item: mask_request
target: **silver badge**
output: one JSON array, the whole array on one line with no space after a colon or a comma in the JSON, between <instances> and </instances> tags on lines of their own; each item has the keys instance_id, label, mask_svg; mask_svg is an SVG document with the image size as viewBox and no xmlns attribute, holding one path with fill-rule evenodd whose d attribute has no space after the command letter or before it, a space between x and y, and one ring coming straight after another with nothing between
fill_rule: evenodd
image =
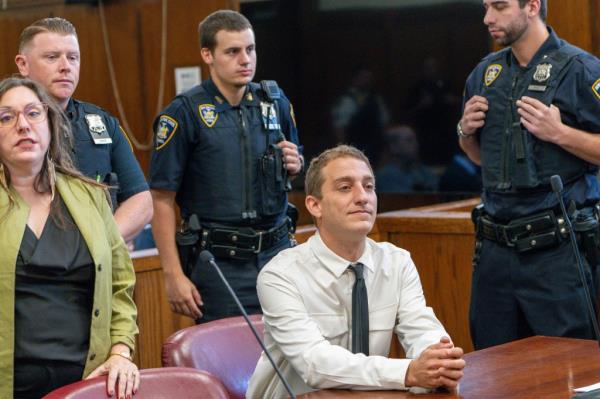
<instances>
[{"instance_id":1,"label":"silver badge","mask_svg":"<svg viewBox=\"0 0 600 399\"><path fill-rule=\"evenodd\" d=\"M90 131L99 135L105 132L107 132L107 129L103 121L101 116L97 114L86 114L85 117Z\"/></svg>"},{"instance_id":2,"label":"silver badge","mask_svg":"<svg viewBox=\"0 0 600 399\"><path fill-rule=\"evenodd\" d=\"M541 64L537 65L536 70L533 76L534 80L541 83L546 81L550 78L551 74L552 65L548 63L543 63L545 64Z\"/></svg>"},{"instance_id":3,"label":"silver badge","mask_svg":"<svg viewBox=\"0 0 600 399\"><path fill-rule=\"evenodd\" d=\"M111 144L112 140L108 133L107 128L101 116L97 114L86 114L85 119L91 136L93 140L96 145L103 144Z\"/></svg>"}]
</instances>

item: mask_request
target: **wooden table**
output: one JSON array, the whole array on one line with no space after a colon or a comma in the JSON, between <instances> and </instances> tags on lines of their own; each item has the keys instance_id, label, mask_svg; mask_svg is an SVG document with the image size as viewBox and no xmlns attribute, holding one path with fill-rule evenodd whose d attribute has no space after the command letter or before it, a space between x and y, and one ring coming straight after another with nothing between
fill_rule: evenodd
<instances>
[{"instance_id":1,"label":"wooden table","mask_svg":"<svg viewBox=\"0 0 600 399\"><path fill-rule=\"evenodd\" d=\"M416 394L400 391L372 391L366 392L339 390L326 390L309 393L299 397L305 399L359 398L380 399L400 399L404 398L435 399L458 398L473 399L568 399L574 395L573 388L589 385L600 381L600 349L596 341L537 336L470 353L464 356L467 363L464 377L456 393L441 392L422 394Z\"/></svg>"}]
</instances>

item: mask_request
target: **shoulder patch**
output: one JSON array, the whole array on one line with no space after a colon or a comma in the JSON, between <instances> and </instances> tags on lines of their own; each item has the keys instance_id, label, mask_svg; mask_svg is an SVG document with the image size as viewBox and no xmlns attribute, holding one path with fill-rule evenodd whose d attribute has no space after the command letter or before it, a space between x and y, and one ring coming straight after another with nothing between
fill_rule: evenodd
<instances>
[{"instance_id":1,"label":"shoulder patch","mask_svg":"<svg viewBox=\"0 0 600 399\"><path fill-rule=\"evenodd\" d=\"M486 86L490 86L497 78L501 73L503 68L502 65L498 64L490 64L486 69L484 76L484 82Z\"/></svg>"},{"instance_id":2,"label":"shoulder patch","mask_svg":"<svg viewBox=\"0 0 600 399\"><path fill-rule=\"evenodd\" d=\"M598 99L600 100L600 78L596 80L592 86L592 90Z\"/></svg>"},{"instance_id":3,"label":"shoulder patch","mask_svg":"<svg viewBox=\"0 0 600 399\"><path fill-rule=\"evenodd\" d=\"M174 135L176 131L178 126L178 122L172 118L166 115L161 115L158 122L156 132L156 150L159 150L165 146L170 140Z\"/></svg>"},{"instance_id":4,"label":"shoulder patch","mask_svg":"<svg viewBox=\"0 0 600 399\"><path fill-rule=\"evenodd\" d=\"M212 128L217 120L219 115L215 111L216 107L212 104L200 104L198 110L199 108L199 115L202 120L206 125L207 127Z\"/></svg>"}]
</instances>

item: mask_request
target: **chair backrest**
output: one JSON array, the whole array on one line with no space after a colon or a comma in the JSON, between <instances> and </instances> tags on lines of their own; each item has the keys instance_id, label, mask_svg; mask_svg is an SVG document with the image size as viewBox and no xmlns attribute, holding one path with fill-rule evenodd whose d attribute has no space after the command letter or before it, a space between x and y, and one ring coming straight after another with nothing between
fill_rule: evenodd
<instances>
[{"instance_id":1,"label":"chair backrest","mask_svg":"<svg viewBox=\"0 0 600 399\"><path fill-rule=\"evenodd\" d=\"M255 368L262 351L253 334L243 318L239 316L214 321L182 329L169 337L163 345L162 352L162 366L192 367L209 372L221 380L232 399L244 399L247 388L248 382ZM253 315L249 317L262 339L263 333L262 315Z\"/></svg>"},{"instance_id":2,"label":"chair backrest","mask_svg":"<svg viewBox=\"0 0 600 399\"><path fill-rule=\"evenodd\" d=\"M139 391L132 397L147 399L195 399L199 398L208 399L229 399L229 395L220 381L209 373L189 368L178 367L174 368L166 368L144 369L140 370L141 381ZM80 381L60 388L49 393L42 399L114 399L116 396L109 397L106 392L106 375L88 380Z\"/></svg>"}]
</instances>

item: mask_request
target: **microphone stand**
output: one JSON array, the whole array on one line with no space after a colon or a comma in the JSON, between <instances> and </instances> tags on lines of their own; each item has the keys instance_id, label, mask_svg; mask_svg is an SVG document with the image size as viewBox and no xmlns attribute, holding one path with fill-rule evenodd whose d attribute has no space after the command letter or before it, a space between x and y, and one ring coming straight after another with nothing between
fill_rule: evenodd
<instances>
[{"instance_id":1,"label":"microphone stand","mask_svg":"<svg viewBox=\"0 0 600 399\"><path fill-rule=\"evenodd\" d=\"M242 304L220 269L220 268L216 263L212 254L208 250L204 250L200 253L199 257L202 261L210 264L216 271L222 281L235 301L245 320L257 341L266 355L269 361L292 399L296 399L296 397L288 383L274 361L258 334L255 328L251 322Z\"/></svg>"},{"instance_id":2,"label":"microphone stand","mask_svg":"<svg viewBox=\"0 0 600 399\"><path fill-rule=\"evenodd\" d=\"M591 319L594 332L599 346L600 346L600 328L599 330L596 314L593 309L593 306L585 277L583 263L571 221L566 210L562 195L563 185L561 177L558 175L553 175L550 179L552 190L556 193L560 206L569 234L571 244L577 263L577 267L580 279L582 283L586 300L587 310Z\"/></svg>"}]
</instances>

